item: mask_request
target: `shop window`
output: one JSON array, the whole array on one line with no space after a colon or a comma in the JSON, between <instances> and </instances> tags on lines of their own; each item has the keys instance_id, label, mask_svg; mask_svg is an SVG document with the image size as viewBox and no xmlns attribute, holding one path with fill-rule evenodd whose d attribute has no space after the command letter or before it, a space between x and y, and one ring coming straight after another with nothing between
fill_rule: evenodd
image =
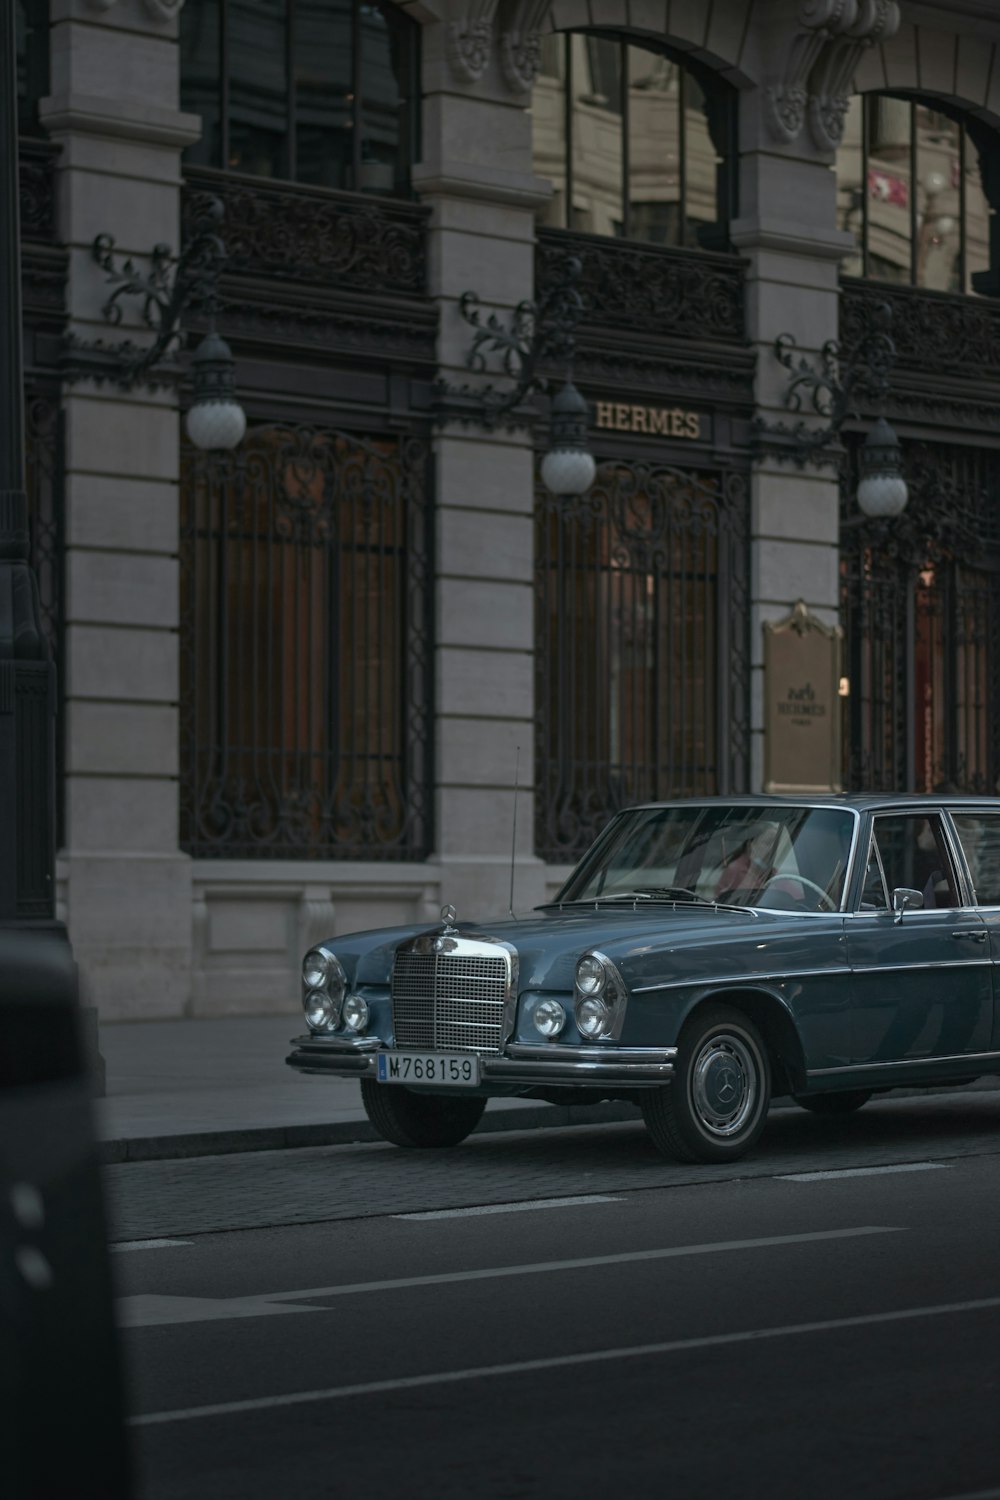
<instances>
[{"instance_id":1,"label":"shop window","mask_svg":"<svg viewBox=\"0 0 1000 1500\"><path fill-rule=\"evenodd\" d=\"M735 201L735 112L733 91L714 75L681 62L663 49L606 34L572 33L546 39L533 98L534 168L553 183L553 195L540 216L542 225L675 247L728 249L727 232Z\"/></svg>"},{"instance_id":2,"label":"shop window","mask_svg":"<svg viewBox=\"0 0 1000 1500\"><path fill-rule=\"evenodd\" d=\"M49 0L15 0L15 21L18 121L19 132L30 134L38 132L38 103L49 91Z\"/></svg>"},{"instance_id":3,"label":"shop window","mask_svg":"<svg viewBox=\"0 0 1000 1500\"><path fill-rule=\"evenodd\" d=\"M744 790L747 770L739 749L747 744L745 685L746 493L742 474L700 474L658 464L602 462L592 491L570 504L540 491L536 511L536 603L538 676L536 850L542 858L559 862L578 859L615 810L633 803L667 797L692 797Z\"/></svg>"},{"instance_id":4,"label":"shop window","mask_svg":"<svg viewBox=\"0 0 1000 1500\"><path fill-rule=\"evenodd\" d=\"M853 98L837 163L839 227L854 233L858 248L845 265L847 274L950 293L1000 295L1000 139L982 122L919 99L876 94Z\"/></svg>"},{"instance_id":5,"label":"shop window","mask_svg":"<svg viewBox=\"0 0 1000 1500\"><path fill-rule=\"evenodd\" d=\"M430 846L429 731L430 680L427 448L411 437L363 437L320 428L253 424L238 454L203 456L185 449L181 493L181 845L198 857L419 859Z\"/></svg>"},{"instance_id":6,"label":"shop window","mask_svg":"<svg viewBox=\"0 0 1000 1500\"><path fill-rule=\"evenodd\" d=\"M389 0L201 0L181 11L181 107L202 117L202 138L185 155L189 162L257 176L284 179L334 189L405 195L409 189L409 170L416 153L419 65L419 26Z\"/></svg>"}]
</instances>

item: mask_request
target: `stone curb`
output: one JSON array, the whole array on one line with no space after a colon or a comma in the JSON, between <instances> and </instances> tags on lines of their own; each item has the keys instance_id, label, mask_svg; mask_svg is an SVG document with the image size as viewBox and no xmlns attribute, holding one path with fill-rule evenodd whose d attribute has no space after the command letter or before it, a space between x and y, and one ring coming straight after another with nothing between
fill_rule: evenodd
<instances>
[{"instance_id":1,"label":"stone curb","mask_svg":"<svg viewBox=\"0 0 1000 1500\"><path fill-rule=\"evenodd\" d=\"M265 1151L377 1142L381 1139L366 1118L361 1118L324 1124L263 1127L252 1129L153 1136L102 1141L97 1144L101 1164L110 1165ZM487 1115L475 1134L639 1121L641 1115L637 1105L621 1102L590 1106L557 1106L542 1104L536 1108L498 1109ZM1000 1077L984 1077L966 1085L888 1090L886 1097L903 1098L951 1094L958 1089L969 1091L1000 1089ZM772 1102L773 1109L796 1108L792 1099L780 1098Z\"/></svg>"}]
</instances>

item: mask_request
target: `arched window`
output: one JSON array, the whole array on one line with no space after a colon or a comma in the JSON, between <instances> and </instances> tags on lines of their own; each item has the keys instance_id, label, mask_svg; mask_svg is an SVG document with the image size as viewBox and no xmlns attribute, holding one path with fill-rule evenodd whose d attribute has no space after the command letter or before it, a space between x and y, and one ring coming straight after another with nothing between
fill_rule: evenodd
<instances>
[{"instance_id":1,"label":"arched window","mask_svg":"<svg viewBox=\"0 0 1000 1500\"><path fill-rule=\"evenodd\" d=\"M542 63L533 98L535 172L552 181L554 192L539 221L546 226L625 238L663 246L727 249L728 223L734 212L736 150L734 92L705 70L683 64L663 49L619 37L580 32L548 37L543 45Z\"/></svg>"},{"instance_id":2,"label":"arched window","mask_svg":"<svg viewBox=\"0 0 1000 1500\"><path fill-rule=\"evenodd\" d=\"M853 99L837 161L838 225L854 233L858 249L845 265L847 274L953 293L1000 295L1000 140L989 126L935 100L874 93Z\"/></svg>"},{"instance_id":3,"label":"arched window","mask_svg":"<svg viewBox=\"0 0 1000 1500\"><path fill-rule=\"evenodd\" d=\"M416 152L419 27L389 0L200 0L181 11L181 107L202 116L203 138L186 153L191 163L337 189L403 194L409 189L409 169Z\"/></svg>"}]
</instances>

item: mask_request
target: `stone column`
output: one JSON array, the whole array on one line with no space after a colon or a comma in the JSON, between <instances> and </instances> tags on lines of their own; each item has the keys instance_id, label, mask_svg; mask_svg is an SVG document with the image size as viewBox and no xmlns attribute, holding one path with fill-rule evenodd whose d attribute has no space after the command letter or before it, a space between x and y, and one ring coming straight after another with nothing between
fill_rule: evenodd
<instances>
[{"instance_id":1,"label":"stone column","mask_svg":"<svg viewBox=\"0 0 1000 1500\"><path fill-rule=\"evenodd\" d=\"M175 393L80 380L66 386L66 655L64 663L67 714L65 847L60 860L66 916L86 993L104 1017L180 1015L189 1001L191 957L191 886L189 861L178 850L178 413ZM117 251L143 261L157 241L179 248L180 153L200 132L197 117L178 113L178 4L135 0L53 0L51 96L40 107L44 126L61 148L57 194L59 232L70 249L69 328L79 340L149 337L129 307L119 333L109 329L99 310L109 290L89 251L98 232L113 234Z\"/></svg>"},{"instance_id":2,"label":"stone column","mask_svg":"<svg viewBox=\"0 0 1000 1500\"><path fill-rule=\"evenodd\" d=\"M776 141L761 88L742 96L740 202L748 208L732 227L732 244L748 258L747 302L748 336L758 352L756 399L758 416L768 423L797 421L783 404L789 373L775 360L774 343L780 333L792 335L800 352L815 360L826 341L838 335L839 263L853 245L853 237L835 228L836 186L831 154L820 152L805 129L791 142ZM785 617L799 598L827 625L839 623L839 491L833 467L802 467L764 455L754 465L751 494L751 790L760 790L764 773L763 621ZM774 51L780 56L780 38L774 38Z\"/></svg>"},{"instance_id":3,"label":"stone column","mask_svg":"<svg viewBox=\"0 0 1000 1500\"><path fill-rule=\"evenodd\" d=\"M528 430L487 432L477 425L447 421L437 435L436 624L436 858L441 868L441 900L455 904L461 917L504 913L509 903L516 758L521 749L514 907L525 911L544 897L544 867L533 855L534 764L533 449ZM494 58L478 79L465 79L448 56L449 24L425 27L423 160L413 177L422 199L431 206L430 280L440 311L439 361L441 378L456 386L476 381L464 364L472 334L456 307L463 291L477 291L486 308L506 317L522 299L533 297L534 215L549 187L532 173L531 116L505 87Z\"/></svg>"}]
</instances>

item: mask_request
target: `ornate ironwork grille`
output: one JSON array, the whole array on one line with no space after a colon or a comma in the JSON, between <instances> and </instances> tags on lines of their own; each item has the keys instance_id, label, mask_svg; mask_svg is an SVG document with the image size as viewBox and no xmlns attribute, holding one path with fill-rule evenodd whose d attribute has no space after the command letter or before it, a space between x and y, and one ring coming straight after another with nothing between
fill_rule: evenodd
<instances>
[{"instance_id":1,"label":"ornate ironwork grille","mask_svg":"<svg viewBox=\"0 0 1000 1500\"><path fill-rule=\"evenodd\" d=\"M743 473L698 474L663 465L603 461L591 492L569 503L539 490L536 506L537 647L536 846L541 857L557 861L577 859L613 812L635 800L745 790L748 768L747 485Z\"/></svg>"},{"instance_id":2,"label":"ornate ironwork grille","mask_svg":"<svg viewBox=\"0 0 1000 1500\"><path fill-rule=\"evenodd\" d=\"M855 440L842 500L841 581L849 694L845 719L845 766L850 790L929 792L944 789L994 794L1000 787L1000 475L1000 451L930 443L906 443L910 500L904 515L890 522L860 520L847 509L857 482Z\"/></svg>"},{"instance_id":3,"label":"ornate ironwork grille","mask_svg":"<svg viewBox=\"0 0 1000 1500\"><path fill-rule=\"evenodd\" d=\"M183 455L181 540L182 588L181 843L200 857L420 859L428 853L431 829L430 764L431 687L428 447L414 436L365 439L329 429L259 425L251 428L238 455Z\"/></svg>"}]
</instances>

